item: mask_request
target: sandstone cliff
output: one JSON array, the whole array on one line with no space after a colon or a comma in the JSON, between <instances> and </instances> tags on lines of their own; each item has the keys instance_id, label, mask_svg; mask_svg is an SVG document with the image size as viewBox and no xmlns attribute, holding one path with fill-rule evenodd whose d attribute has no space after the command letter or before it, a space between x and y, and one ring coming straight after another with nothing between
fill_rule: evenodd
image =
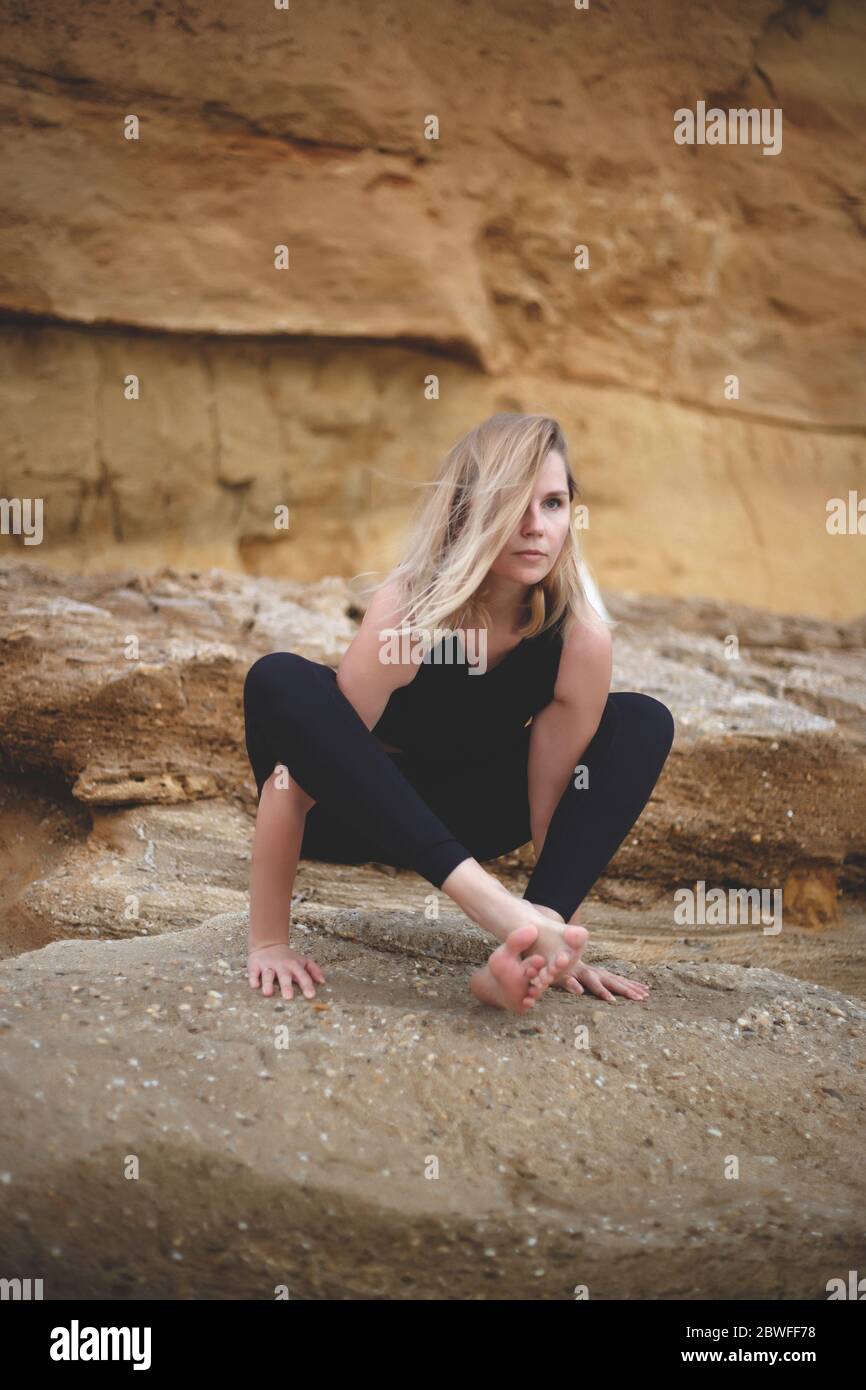
<instances>
[{"instance_id":1,"label":"sandstone cliff","mask_svg":"<svg viewBox=\"0 0 866 1390\"><path fill-rule=\"evenodd\" d=\"M1 495L45 498L47 531L39 562L67 569L219 567L307 580L390 565L415 491L458 435L495 409L545 410L562 419L591 515L586 548L604 587L677 595L712 595L772 609L842 618L861 613L866 551L858 536L826 534L827 499L865 493L862 282L866 11L856 0L738 0L721 8L674 0L639 7L444 2L435 6L332 3L252 11L223 0L182 11L44 3L26 10L5 0L0 121L7 131L5 190L10 212L0 225ZM779 108L784 119L783 147L675 145L673 112L702 98L727 108ZM276 507L289 508L288 530L274 529ZM588 247L589 267L575 270L575 247ZM126 117L139 119L138 139L124 138ZM739 398L725 398L728 376L739 378ZM286 270L274 268L277 246L290 256Z\"/></svg>"}]
</instances>

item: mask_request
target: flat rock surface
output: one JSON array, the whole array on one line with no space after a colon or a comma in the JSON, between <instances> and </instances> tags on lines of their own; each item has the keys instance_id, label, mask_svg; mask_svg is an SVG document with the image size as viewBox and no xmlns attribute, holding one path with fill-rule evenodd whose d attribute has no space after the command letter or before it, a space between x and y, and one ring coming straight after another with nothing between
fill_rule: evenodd
<instances>
[{"instance_id":1,"label":"flat rock surface","mask_svg":"<svg viewBox=\"0 0 866 1390\"><path fill-rule=\"evenodd\" d=\"M327 974L315 1001L264 999L247 983L242 962L244 915L226 913L197 928L148 940L61 942L0 966L3 1092L0 1126L0 1193L5 1264L44 1278L46 1297L268 1298L283 1284L293 1298L572 1298L580 1285L594 1298L823 1298L826 1281L862 1264L866 1186L861 1159L866 1073L864 1001L760 967L678 962L640 968L652 991L646 1004L608 1003L551 990L528 1019L486 1009L466 993L467 970L487 954L487 938L457 916L429 923L400 912L345 911L299 933ZM629 960L611 956L604 963L628 970Z\"/></svg>"},{"instance_id":2,"label":"flat rock surface","mask_svg":"<svg viewBox=\"0 0 866 1390\"><path fill-rule=\"evenodd\" d=\"M0 863L5 889L0 921L0 1249L6 1265L44 1279L46 1298L271 1298L283 1284L294 1298L570 1298L585 1287L592 1298L825 1298L827 1281L863 1264L865 1179L862 1174L866 1000L863 623L799 619L720 603L605 595L616 618L614 689L641 689L669 703L676 721L675 745L648 807L585 902L589 960L651 985L645 1005L550 990L529 1017L484 1008L466 988L492 941L418 875L383 864L300 863L292 906L292 945L317 959L327 975L314 1000L265 998L246 981L247 899L256 796L243 745L242 683L251 661L270 650L292 650L337 666L362 611L343 580L299 585L210 571L70 577L11 562L0 569L0 774ZM673 894L697 881L784 890L784 929L767 933L757 921L681 924ZM513 891L523 892L534 854L527 845L487 866Z\"/></svg>"}]
</instances>

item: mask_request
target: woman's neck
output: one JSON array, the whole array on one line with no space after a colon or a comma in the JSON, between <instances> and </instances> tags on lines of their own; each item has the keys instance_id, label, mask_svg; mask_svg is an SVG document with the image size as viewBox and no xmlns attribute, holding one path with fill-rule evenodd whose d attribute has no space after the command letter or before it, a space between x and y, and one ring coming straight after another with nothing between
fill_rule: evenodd
<instances>
[{"instance_id":1,"label":"woman's neck","mask_svg":"<svg viewBox=\"0 0 866 1390\"><path fill-rule=\"evenodd\" d=\"M497 595L482 596L482 600L490 616L493 627L496 631L504 635L514 635L523 624L530 606L531 590L527 590L523 601L515 603L514 595L501 597Z\"/></svg>"}]
</instances>

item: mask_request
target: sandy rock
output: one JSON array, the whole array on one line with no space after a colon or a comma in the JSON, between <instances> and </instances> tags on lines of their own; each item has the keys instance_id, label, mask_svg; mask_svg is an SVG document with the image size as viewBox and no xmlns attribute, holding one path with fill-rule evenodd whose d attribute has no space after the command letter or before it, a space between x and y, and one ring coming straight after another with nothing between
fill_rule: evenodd
<instances>
[{"instance_id":1,"label":"sandy rock","mask_svg":"<svg viewBox=\"0 0 866 1390\"><path fill-rule=\"evenodd\" d=\"M287 1284L292 1298L571 1297L577 1284L603 1298L822 1298L827 1280L857 1265L865 1194L856 1117L866 1098L864 1002L765 969L681 964L640 971L652 988L649 1004L607 1004L551 990L530 1018L486 1010L466 993L467 973L487 955L488 942L470 922L336 913L329 928L307 928L303 941L327 974L315 1000L265 999L249 988L242 960L246 918L237 912L153 940L61 942L0 966L0 1014L5 1072L0 1138L6 1264L40 1270L48 1297L273 1297L274 1285Z\"/></svg>"},{"instance_id":2,"label":"sandy rock","mask_svg":"<svg viewBox=\"0 0 866 1390\"><path fill-rule=\"evenodd\" d=\"M218 573L179 575L169 568L154 576L66 577L13 562L0 568L0 647L5 677L0 695L4 753L14 766L64 776L77 799L93 804L188 801L229 791L246 775L241 698L244 674L256 656L272 650L291 650L335 666L358 626L347 614L357 610L345 581L332 579L308 586Z\"/></svg>"},{"instance_id":3,"label":"sandy rock","mask_svg":"<svg viewBox=\"0 0 866 1390\"><path fill-rule=\"evenodd\" d=\"M217 913L245 908L248 900L249 866L252 827L249 816L234 806L218 800L167 807L144 805L116 811L95 811L90 835L74 844L53 870L31 882L19 898L16 909L57 936L139 936L174 930L203 921Z\"/></svg>"},{"instance_id":4,"label":"sandy rock","mask_svg":"<svg viewBox=\"0 0 866 1390\"><path fill-rule=\"evenodd\" d=\"M54 870L77 885L74 895L47 882L27 893L25 905L44 931L52 921L117 931L117 921L130 922L127 894L155 901L140 880L139 853L124 828L129 807L150 807L155 844L175 837L172 807L191 809L180 838L198 841L202 880L222 885L225 862L235 864L229 892L244 892L247 852L256 802L243 736L242 689L245 672L257 657L271 650L294 650L334 667L357 629L358 601L344 580L305 585L257 580L216 571L183 575L170 569L149 577L65 577L13 561L0 569L0 649L4 662L0 710L7 775L48 778L74 821L73 802L94 808L92 844L85 823L76 819L70 860ZM612 876L638 885L637 901L653 886L667 890L698 880L783 890L786 920L819 927L840 924L839 892L862 893L866 880L866 672L861 623L821 623L717 604L607 596L616 621L613 689L641 689L668 704L677 723L674 748L649 805L616 855ZM160 859L165 908L155 903L152 930L162 930L236 906L236 900L182 899L189 870L170 853ZM134 850L128 871L113 864L90 889L92 863L113 813L123 845ZM240 851L225 856L216 838L230 813L222 802L236 808L227 836ZM526 870L535 860L531 844L505 859L506 867ZM736 659L727 659L732 636L738 644Z\"/></svg>"}]
</instances>

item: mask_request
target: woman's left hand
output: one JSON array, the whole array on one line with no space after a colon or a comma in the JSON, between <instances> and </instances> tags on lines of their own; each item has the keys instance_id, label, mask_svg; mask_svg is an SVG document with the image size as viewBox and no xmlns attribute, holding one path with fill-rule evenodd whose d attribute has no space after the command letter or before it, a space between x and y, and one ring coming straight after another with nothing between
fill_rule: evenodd
<instances>
[{"instance_id":1,"label":"woman's left hand","mask_svg":"<svg viewBox=\"0 0 866 1390\"><path fill-rule=\"evenodd\" d=\"M633 981L600 967L592 967L580 961L571 970L567 977L561 981L553 981L554 986L576 994L581 994L587 991L609 1002L615 1002L615 994L620 994L628 998L642 1002L648 997L649 987L641 982Z\"/></svg>"}]
</instances>

